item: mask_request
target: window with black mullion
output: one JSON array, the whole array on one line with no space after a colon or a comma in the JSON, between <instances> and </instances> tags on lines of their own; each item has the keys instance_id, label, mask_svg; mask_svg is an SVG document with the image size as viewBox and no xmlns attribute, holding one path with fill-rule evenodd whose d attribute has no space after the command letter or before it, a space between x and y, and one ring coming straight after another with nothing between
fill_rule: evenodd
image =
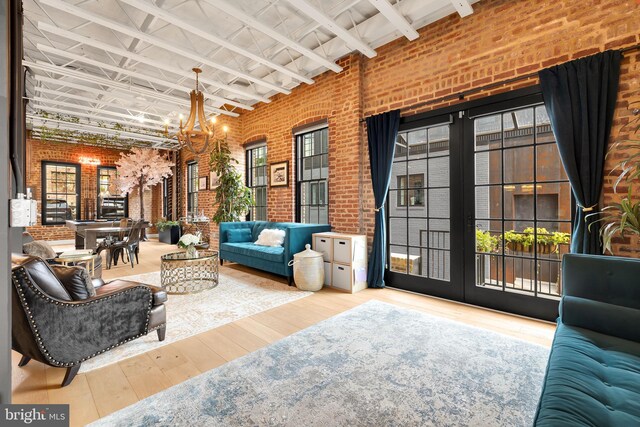
<instances>
[{"instance_id":1,"label":"window with black mullion","mask_svg":"<svg viewBox=\"0 0 640 427\"><path fill-rule=\"evenodd\" d=\"M198 162L191 162L187 164L187 212L193 215L197 215L198 205Z\"/></svg>"},{"instance_id":2,"label":"window with black mullion","mask_svg":"<svg viewBox=\"0 0 640 427\"><path fill-rule=\"evenodd\" d=\"M304 223L328 223L328 129L324 128L306 133L297 135L296 139L297 159L297 171L296 175L297 183L296 197L297 201L297 221Z\"/></svg>"},{"instance_id":3,"label":"window with black mullion","mask_svg":"<svg viewBox=\"0 0 640 427\"><path fill-rule=\"evenodd\" d=\"M254 206L250 210L248 217L249 220L254 220L267 221L267 168L266 164L267 158L267 146L264 145L250 147L246 151L247 177L247 186L251 191L254 202Z\"/></svg>"},{"instance_id":4,"label":"window with black mullion","mask_svg":"<svg viewBox=\"0 0 640 427\"><path fill-rule=\"evenodd\" d=\"M80 215L80 165L76 164L43 161L42 166L42 223L45 225L52 225L65 224L65 220L79 219Z\"/></svg>"}]
</instances>

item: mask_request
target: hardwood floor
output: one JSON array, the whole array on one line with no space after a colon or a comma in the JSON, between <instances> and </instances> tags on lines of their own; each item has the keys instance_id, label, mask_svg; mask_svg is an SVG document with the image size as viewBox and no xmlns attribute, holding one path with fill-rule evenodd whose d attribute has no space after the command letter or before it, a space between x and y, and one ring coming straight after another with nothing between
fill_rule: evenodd
<instances>
[{"instance_id":1,"label":"hardwood floor","mask_svg":"<svg viewBox=\"0 0 640 427\"><path fill-rule=\"evenodd\" d=\"M69 403L71 412L71 426L84 425L206 371L212 369L337 314L373 299L428 313L545 346L550 346L555 328L554 324L515 316L449 301L390 289L366 289L353 295L325 289L308 297L239 320L129 359L77 376L70 386L59 388L65 370L49 367L35 361L22 368L17 367L19 357L17 353L12 353L13 373L13 403ZM132 274L159 271L159 255L177 250L174 246L161 244L156 241L143 242L139 264L133 269L127 264L104 270L103 277L107 280ZM225 274L231 275L248 272L287 283L284 279L234 264L221 267Z\"/></svg>"}]
</instances>

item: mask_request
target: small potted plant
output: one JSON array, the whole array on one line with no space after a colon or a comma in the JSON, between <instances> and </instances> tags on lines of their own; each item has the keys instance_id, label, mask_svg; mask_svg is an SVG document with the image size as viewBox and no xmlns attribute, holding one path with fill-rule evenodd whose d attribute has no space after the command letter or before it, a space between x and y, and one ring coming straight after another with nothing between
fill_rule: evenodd
<instances>
[{"instance_id":1,"label":"small potted plant","mask_svg":"<svg viewBox=\"0 0 640 427\"><path fill-rule=\"evenodd\" d=\"M489 231L484 231L478 228L476 230L476 285L484 285L486 282L486 257L493 257L499 246L498 238L494 236L493 237Z\"/></svg>"},{"instance_id":2,"label":"small potted plant","mask_svg":"<svg viewBox=\"0 0 640 427\"><path fill-rule=\"evenodd\" d=\"M177 244L180 238L181 234L181 229L179 221L173 221L162 219L156 223L159 234L159 241L163 243L170 244Z\"/></svg>"}]
</instances>

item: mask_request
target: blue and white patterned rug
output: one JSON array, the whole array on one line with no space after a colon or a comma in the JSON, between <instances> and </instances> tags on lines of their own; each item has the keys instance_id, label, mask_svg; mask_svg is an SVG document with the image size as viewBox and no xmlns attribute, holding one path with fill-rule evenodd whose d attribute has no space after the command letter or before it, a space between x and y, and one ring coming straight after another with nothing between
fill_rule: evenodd
<instances>
[{"instance_id":1,"label":"blue and white patterned rug","mask_svg":"<svg viewBox=\"0 0 640 427\"><path fill-rule=\"evenodd\" d=\"M152 396L96 422L92 426L348 426L520 426L531 425L541 388L549 349L512 338L381 302L370 301L220 367Z\"/></svg>"}]
</instances>

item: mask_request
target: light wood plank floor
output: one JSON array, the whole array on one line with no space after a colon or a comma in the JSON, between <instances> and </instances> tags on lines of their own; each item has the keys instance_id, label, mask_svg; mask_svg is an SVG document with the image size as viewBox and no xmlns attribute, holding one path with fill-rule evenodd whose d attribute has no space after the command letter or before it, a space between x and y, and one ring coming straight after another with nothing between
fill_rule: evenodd
<instances>
[{"instance_id":1,"label":"light wood plank floor","mask_svg":"<svg viewBox=\"0 0 640 427\"><path fill-rule=\"evenodd\" d=\"M262 347L323 320L373 299L459 321L466 324L504 334L549 347L556 327L552 324L444 300L390 289L368 289L352 295L325 289L310 296L240 320L100 369L78 375L69 387L59 388L65 370L49 367L35 361L23 368L16 367L20 356L13 352L13 403L69 403L71 413L71 426L83 425L134 403L151 395ZM156 241L142 243L140 263L133 270L127 263L104 271L103 278L108 279L159 270L159 255L176 250L174 246L161 244ZM221 270L230 275L249 271L260 276L269 277L284 283L284 279L236 265L224 266Z\"/></svg>"}]
</instances>

